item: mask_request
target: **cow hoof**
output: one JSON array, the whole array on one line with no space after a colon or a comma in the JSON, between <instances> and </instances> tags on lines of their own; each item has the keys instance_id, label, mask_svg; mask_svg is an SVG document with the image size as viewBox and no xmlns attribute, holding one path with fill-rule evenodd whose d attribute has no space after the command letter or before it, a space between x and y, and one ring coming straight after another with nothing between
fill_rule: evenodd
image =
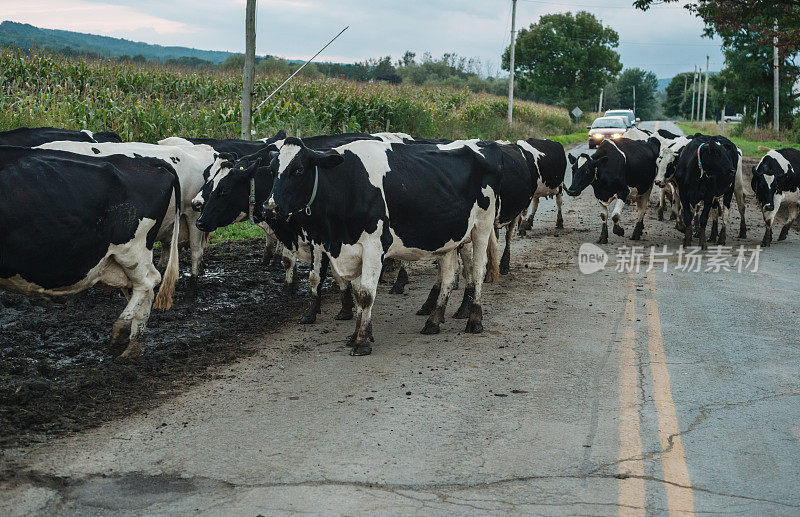
<instances>
[{"instance_id":1,"label":"cow hoof","mask_svg":"<svg viewBox=\"0 0 800 517\"><path fill-rule=\"evenodd\" d=\"M743 219L740 223L740 225L739 238L742 239L746 238L747 228L745 223Z\"/></svg>"},{"instance_id":2,"label":"cow hoof","mask_svg":"<svg viewBox=\"0 0 800 517\"><path fill-rule=\"evenodd\" d=\"M461 305L452 317L455 319L464 319L468 318L469 314L469 303L466 303Z\"/></svg>"},{"instance_id":3,"label":"cow hoof","mask_svg":"<svg viewBox=\"0 0 800 517\"><path fill-rule=\"evenodd\" d=\"M476 320L468 320L465 330L466 333L478 334L483 332L483 327L481 322Z\"/></svg>"},{"instance_id":4,"label":"cow hoof","mask_svg":"<svg viewBox=\"0 0 800 517\"><path fill-rule=\"evenodd\" d=\"M613 230L612 228L613 233L619 236L624 236L624 230L621 226L617 225L614 225Z\"/></svg>"},{"instance_id":5,"label":"cow hoof","mask_svg":"<svg viewBox=\"0 0 800 517\"><path fill-rule=\"evenodd\" d=\"M779 236L778 241L782 241L786 239L788 235L789 230L789 226L784 226L786 227L783 227Z\"/></svg>"},{"instance_id":6,"label":"cow hoof","mask_svg":"<svg viewBox=\"0 0 800 517\"><path fill-rule=\"evenodd\" d=\"M561 217L558 217L556 223L556 229L564 229L563 220Z\"/></svg>"},{"instance_id":7,"label":"cow hoof","mask_svg":"<svg viewBox=\"0 0 800 517\"><path fill-rule=\"evenodd\" d=\"M659 221L663 221L664 219L663 212L658 212L658 219Z\"/></svg>"},{"instance_id":8,"label":"cow hoof","mask_svg":"<svg viewBox=\"0 0 800 517\"><path fill-rule=\"evenodd\" d=\"M440 325L436 323L433 323L427 320L420 334L427 335L431 335L440 333Z\"/></svg>"},{"instance_id":9,"label":"cow hoof","mask_svg":"<svg viewBox=\"0 0 800 517\"><path fill-rule=\"evenodd\" d=\"M109 349L111 354L115 356L120 356L127 351L127 349L131 343L130 339L131 325L131 320L118 320L113 324L112 329Z\"/></svg>"},{"instance_id":10,"label":"cow hoof","mask_svg":"<svg viewBox=\"0 0 800 517\"><path fill-rule=\"evenodd\" d=\"M425 316L430 315L433 310L432 306L423 305L416 313L416 315L423 316Z\"/></svg>"},{"instance_id":11,"label":"cow hoof","mask_svg":"<svg viewBox=\"0 0 800 517\"><path fill-rule=\"evenodd\" d=\"M508 275L510 270L510 267L507 265L501 265L499 269L500 276L501 275Z\"/></svg>"},{"instance_id":12,"label":"cow hoof","mask_svg":"<svg viewBox=\"0 0 800 517\"><path fill-rule=\"evenodd\" d=\"M741 229L738 235L738 238L741 239L745 239L747 236L746 231L741 231Z\"/></svg>"},{"instance_id":13,"label":"cow hoof","mask_svg":"<svg viewBox=\"0 0 800 517\"><path fill-rule=\"evenodd\" d=\"M316 311L312 310L307 310L302 316L297 323L304 324L312 324L316 322Z\"/></svg>"},{"instance_id":14,"label":"cow hoof","mask_svg":"<svg viewBox=\"0 0 800 517\"><path fill-rule=\"evenodd\" d=\"M396 283L395 283L388 293L393 294L403 294L404 292L404 285L400 285Z\"/></svg>"},{"instance_id":15,"label":"cow hoof","mask_svg":"<svg viewBox=\"0 0 800 517\"><path fill-rule=\"evenodd\" d=\"M130 342L126 349L118 357L124 359L131 358L135 358L140 356L142 348L142 343L139 341L130 341Z\"/></svg>"},{"instance_id":16,"label":"cow hoof","mask_svg":"<svg viewBox=\"0 0 800 517\"><path fill-rule=\"evenodd\" d=\"M285 295L290 296L294 295L297 291L297 282L289 284L284 283L282 287L281 288L281 292Z\"/></svg>"},{"instance_id":17,"label":"cow hoof","mask_svg":"<svg viewBox=\"0 0 800 517\"><path fill-rule=\"evenodd\" d=\"M352 320L354 315L351 309L348 309L342 308L338 314L333 318L336 320L343 321L348 320Z\"/></svg>"},{"instance_id":18,"label":"cow hoof","mask_svg":"<svg viewBox=\"0 0 800 517\"><path fill-rule=\"evenodd\" d=\"M372 352L372 346L366 342L361 344L354 344L353 348L350 351L349 355L354 356L361 356L370 355Z\"/></svg>"},{"instance_id":19,"label":"cow hoof","mask_svg":"<svg viewBox=\"0 0 800 517\"><path fill-rule=\"evenodd\" d=\"M670 219L671 220L676 220L676 217L674 213L672 213L671 212L669 220Z\"/></svg>"},{"instance_id":20,"label":"cow hoof","mask_svg":"<svg viewBox=\"0 0 800 517\"><path fill-rule=\"evenodd\" d=\"M608 239L607 235L604 235L599 238L597 242L599 244L606 244L608 243Z\"/></svg>"}]
</instances>

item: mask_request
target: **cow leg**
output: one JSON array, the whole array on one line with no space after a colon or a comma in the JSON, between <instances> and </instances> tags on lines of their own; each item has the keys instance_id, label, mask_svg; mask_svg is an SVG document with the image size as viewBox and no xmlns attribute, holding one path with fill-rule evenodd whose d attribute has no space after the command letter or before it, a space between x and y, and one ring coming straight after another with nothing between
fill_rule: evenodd
<instances>
[{"instance_id":1,"label":"cow leg","mask_svg":"<svg viewBox=\"0 0 800 517\"><path fill-rule=\"evenodd\" d=\"M372 333L371 314L374 303L380 276L383 250L379 244L371 247L363 246L361 276L353 282L353 291L360 314L353 347L350 352L350 356L361 356L371 354L374 340Z\"/></svg>"},{"instance_id":2,"label":"cow leg","mask_svg":"<svg viewBox=\"0 0 800 517\"><path fill-rule=\"evenodd\" d=\"M727 239L727 228L730 222L731 202L734 195L733 189L724 195L720 205L721 213L720 228L717 240L717 244L721 246L726 245Z\"/></svg>"},{"instance_id":3,"label":"cow leg","mask_svg":"<svg viewBox=\"0 0 800 517\"><path fill-rule=\"evenodd\" d=\"M432 287L426 300L423 304L421 308L416 312L416 315L430 315L436 305L436 302L441 292L441 277L437 277L436 283Z\"/></svg>"},{"instance_id":4,"label":"cow leg","mask_svg":"<svg viewBox=\"0 0 800 517\"><path fill-rule=\"evenodd\" d=\"M710 233L708 237L708 242L715 243L718 236L719 227L718 222L720 212L722 208L714 208L711 212L712 224Z\"/></svg>"},{"instance_id":5,"label":"cow leg","mask_svg":"<svg viewBox=\"0 0 800 517\"><path fill-rule=\"evenodd\" d=\"M765 233L761 245L763 247L769 247L773 239L773 233L772 229L775 217L779 209L782 202L782 195L776 194L773 198L774 207L772 211L767 212L763 212L765 224Z\"/></svg>"},{"instance_id":6,"label":"cow leg","mask_svg":"<svg viewBox=\"0 0 800 517\"><path fill-rule=\"evenodd\" d=\"M659 187L659 200L657 216L659 221L663 221L664 217L663 216L665 210L666 204L666 186L664 187Z\"/></svg>"},{"instance_id":7,"label":"cow leg","mask_svg":"<svg viewBox=\"0 0 800 517\"><path fill-rule=\"evenodd\" d=\"M602 221L602 225L600 237L596 243L604 244L608 242L608 227L607 223L608 215L608 203L600 202L600 217Z\"/></svg>"},{"instance_id":8,"label":"cow leg","mask_svg":"<svg viewBox=\"0 0 800 517\"><path fill-rule=\"evenodd\" d=\"M624 206L624 201L620 199L616 199L616 204L613 209L611 218L614 224L613 229L613 233L619 236L624 236L624 230L619 223L620 218L622 210Z\"/></svg>"},{"instance_id":9,"label":"cow leg","mask_svg":"<svg viewBox=\"0 0 800 517\"><path fill-rule=\"evenodd\" d=\"M643 233L644 227L643 221L646 218L649 206L649 200L652 188L650 189L636 198L636 219L637 221L632 235L631 236L631 240L640 240Z\"/></svg>"},{"instance_id":10,"label":"cow leg","mask_svg":"<svg viewBox=\"0 0 800 517\"><path fill-rule=\"evenodd\" d=\"M683 246L686 247L690 247L692 244L692 240L693 236L692 231L692 223L694 214L691 208L688 203L687 203L682 206L682 218L684 235Z\"/></svg>"},{"instance_id":11,"label":"cow leg","mask_svg":"<svg viewBox=\"0 0 800 517\"><path fill-rule=\"evenodd\" d=\"M390 291L391 294L403 294L405 285L409 283L408 275L406 269L406 261L400 261L400 266L394 283Z\"/></svg>"},{"instance_id":12,"label":"cow leg","mask_svg":"<svg viewBox=\"0 0 800 517\"><path fill-rule=\"evenodd\" d=\"M787 237L790 229L792 225L797 218L800 211L800 205L792 204L789 208L789 213L786 221L781 230L778 240L779 241L785 240Z\"/></svg>"},{"instance_id":13,"label":"cow leg","mask_svg":"<svg viewBox=\"0 0 800 517\"><path fill-rule=\"evenodd\" d=\"M206 232L203 232L198 229L192 220L188 220L184 223L182 220L182 224L187 224L188 228L189 243L191 258L191 273L190 280L192 284L196 286L197 279L203 274L203 255L208 241ZM197 217L193 218L196 222Z\"/></svg>"},{"instance_id":14,"label":"cow leg","mask_svg":"<svg viewBox=\"0 0 800 517\"><path fill-rule=\"evenodd\" d=\"M510 268L510 248L513 237L516 224L520 221L520 215L507 225L505 239L506 240L504 251L499 264L499 272L501 275L505 275L509 274Z\"/></svg>"},{"instance_id":15,"label":"cow leg","mask_svg":"<svg viewBox=\"0 0 800 517\"><path fill-rule=\"evenodd\" d=\"M736 174L734 184L734 194L740 216L740 221L739 238L746 238L747 229L745 221L745 211L746 207L745 203L744 186L744 182L742 170L742 157L740 156L738 160Z\"/></svg>"},{"instance_id":16,"label":"cow leg","mask_svg":"<svg viewBox=\"0 0 800 517\"><path fill-rule=\"evenodd\" d=\"M265 238L265 245L262 257L262 264L268 268L277 252L278 240L274 233L269 226L262 226L265 230L266 235Z\"/></svg>"},{"instance_id":17,"label":"cow leg","mask_svg":"<svg viewBox=\"0 0 800 517\"><path fill-rule=\"evenodd\" d=\"M475 282L475 288L474 297L471 303L469 317L466 325L465 332L477 334L483 332L481 299L483 279L485 272L487 260L487 255L486 251L489 244L490 235L494 230L494 221L495 204L493 199L486 214L479 214L471 233L471 237L473 248L472 275Z\"/></svg>"},{"instance_id":18,"label":"cow leg","mask_svg":"<svg viewBox=\"0 0 800 517\"><path fill-rule=\"evenodd\" d=\"M294 294L297 290L297 281L296 276L297 268L296 259L292 253L284 246L282 253L282 260L285 270L285 282L283 288L284 293L290 295Z\"/></svg>"},{"instance_id":19,"label":"cow leg","mask_svg":"<svg viewBox=\"0 0 800 517\"><path fill-rule=\"evenodd\" d=\"M352 294L352 287L350 282L343 279L339 276L334 267L330 268L331 273L338 285L340 290L341 310L334 318L336 320L348 320L353 319L353 314L354 302Z\"/></svg>"},{"instance_id":20,"label":"cow leg","mask_svg":"<svg viewBox=\"0 0 800 517\"><path fill-rule=\"evenodd\" d=\"M146 253L136 253L114 256L115 260L130 280L133 287L130 299L126 307L112 326L110 345L111 354L126 358L138 356L141 352L143 336L154 298L154 289L162 277L152 263L152 251L148 249Z\"/></svg>"},{"instance_id":21,"label":"cow leg","mask_svg":"<svg viewBox=\"0 0 800 517\"><path fill-rule=\"evenodd\" d=\"M311 295L307 308L299 321L300 324L310 324L315 323L317 314L321 313L321 297L320 288L326 277L329 261L327 255L323 253L319 246L312 247L313 265L311 272L309 274L309 280Z\"/></svg>"},{"instance_id":22,"label":"cow leg","mask_svg":"<svg viewBox=\"0 0 800 517\"><path fill-rule=\"evenodd\" d=\"M699 243L702 250L707 250L706 237L706 227L711 209L712 203L704 202L702 210L700 214L698 223L699 229Z\"/></svg>"},{"instance_id":23,"label":"cow leg","mask_svg":"<svg viewBox=\"0 0 800 517\"><path fill-rule=\"evenodd\" d=\"M681 203L678 190L675 184L670 183L672 194L672 213L671 218L676 220L676 228L680 231L684 231L684 223L681 216L682 211L681 207Z\"/></svg>"},{"instance_id":24,"label":"cow leg","mask_svg":"<svg viewBox=\"0 0 800 517\"><path fill-rule=\"evenodd\" d=\"M461 245L459 252L462 263L462 269L465 279L465 286L463 298L461 304L453 316L454 319L465 319L469 317L470 307L474 298L475 287L474 280L472 276L472 245L469 243Z\"/></svg>"},{"instance_id":25,"label":"cow leg","mask_svg":"<svg viewBox=\"0 0 800 517\"><path fill-rule=\"evenodd\" d=\"M531 209L530 213L527 218L522 220L519 225L519 232L521 236L525 236L527 231L528 230L532 229L532 224L537 210L538 208L539 198L535 196L532 199Z\"/></svg>"},{"instance_id":26,"label":"cow leg","mask_svg":"<svg viewBox=\"0 0 800 517\"><path fill-rule=\"evenodd\" d=\"M556 229L563 229L562 202L562 192L559 190L555 197L556 200L557 210Z\"/></svg>"},{"instance_id":27,"label":"cow leg","mask_svg":"<svg viewBox=\"0 0 800 517\"><path fill-rule=\"evenodd\" d=\"M440 331L440 324L444 322L445 308L457 273L458 257L458 251L455 249L443 256L438 261L438 274L441 284L441 290L434 309L428 318L421 332L423 334L438 334Z\"/></svg>"}]
</instances>

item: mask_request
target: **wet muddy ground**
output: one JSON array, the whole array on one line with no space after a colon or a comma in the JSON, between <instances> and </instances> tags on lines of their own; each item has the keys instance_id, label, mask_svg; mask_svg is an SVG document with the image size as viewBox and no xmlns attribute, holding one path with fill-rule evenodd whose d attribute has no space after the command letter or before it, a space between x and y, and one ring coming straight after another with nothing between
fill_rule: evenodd
<instances>
[{"instance_id":1,"label":"wet muddy ground","mask_svg":"<svg viewBox=\"0 0 800 517\"><path fill-rule=\"evenodd\" d=\"M262 239L222 243L210 248L206 255L206 270L194 294L186 277L179 280L173 309L166 311L152 311L142 356L132 360L116 360L106 351L111 325L125 306L125 299L117 292L97 288L75 295L51 299L36 299L0 292L0 447L29 443L98 425L111 419L154 407L157 400L178 392L187 386L210 377L208 367L229 363L254 351L254 336L263 336L287 321L300 317L308 292L307 280L293 297L282 292L283 272L278 260L267 270L261 263ZM188 257L181 257L185 272ZM328 280L327 289L335 289Z\"/></svg>"}]
</instances>

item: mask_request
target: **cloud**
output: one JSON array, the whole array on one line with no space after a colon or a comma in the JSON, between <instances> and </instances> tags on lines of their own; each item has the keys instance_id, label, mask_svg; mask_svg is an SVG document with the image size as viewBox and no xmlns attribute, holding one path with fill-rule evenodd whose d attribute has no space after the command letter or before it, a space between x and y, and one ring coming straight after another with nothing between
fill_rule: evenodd
<instances>
[{"instance_id":1,"label":"cloud","mask_svg":"<svg viewBox=\"0 0 800 517\"><path fill-rule=\"evenodd\" d=\"M79 0L39 0L34 2L27 0L4 0L2 14L5 19L31 24L43 28L60 29L109 35L119 35L143 29L149 29L160 35L171 34L185 34L195 32L188 24L136 11L132 7Z\"/></svg>"},{"instance_id":2,"label":"cloud","mask_svg":"<svg viewBox=\"0 0 800 517\"><path fill-rule=\"evenodd\" d=\"M509 43L511 0L406 0L402 2L377 2L373 0L259 0L257 15L257 52L299 59L309 58L345 25L351 28L318 58L323 61L351 62L388 55L398 58L408 49L420 54L428 51L437 57L448 51L467 57L477 57L495 70L499 65L501 53ZM118 36L166 45L180 45L212 50L242 51L244 47L244 15L246 0L169 0L72 0L0 0L3 5L0 17L47 27ZM632 9L630 0L613 0L615 5L600 4L591 7L588 0L572 6L562 0L531 0L518 2L517 27L527 27L545 13L588 10L620 34L620 53L625 67L638 67L655 71L659 77L669 77L705 62L705 55L711 55L711 70L722 68L722 58L717 41L701 38L702 22L676 4L657 5L645 12Z\"/></svg>"}]
</instances>

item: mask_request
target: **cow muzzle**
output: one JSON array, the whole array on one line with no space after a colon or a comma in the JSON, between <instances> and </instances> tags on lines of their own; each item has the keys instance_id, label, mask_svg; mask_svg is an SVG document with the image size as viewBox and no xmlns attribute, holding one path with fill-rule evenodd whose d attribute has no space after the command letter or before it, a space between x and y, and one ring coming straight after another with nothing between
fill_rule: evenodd
<instances>
[{"instance_id":1,"label":"cow muzzle","mask_svg":"<svg viewBox=\"0 0 800 517\"><path fill-rule=\"evenodd\" d=\"M277 216L277 206L274 201L275 200L271 198L263 204L262 211L262 217L266 220L274 220Z\"/></svg>"},{"instance_id":2,"label":"cow muzzle","mask_svg":"<svg viewBox=\"0 0 800 517\"><path fill-rule=\"evenodd\" d=\"M666 183L664 180L660 179L656 179L655 182L655 184L661 188L664 188L666 184Z\"/></svg>"},{"instance_id":3,"label":"cow muzzle","mask_svg":"<svg viewBox=\"0 0 800 517\"><path fill-rule=\"evenodd\" d=\"M193 211L198 212L202 212L203 204L203 202L198 200L193 200L191 204L191 207Z\"/></svg>"}]
</instances>

